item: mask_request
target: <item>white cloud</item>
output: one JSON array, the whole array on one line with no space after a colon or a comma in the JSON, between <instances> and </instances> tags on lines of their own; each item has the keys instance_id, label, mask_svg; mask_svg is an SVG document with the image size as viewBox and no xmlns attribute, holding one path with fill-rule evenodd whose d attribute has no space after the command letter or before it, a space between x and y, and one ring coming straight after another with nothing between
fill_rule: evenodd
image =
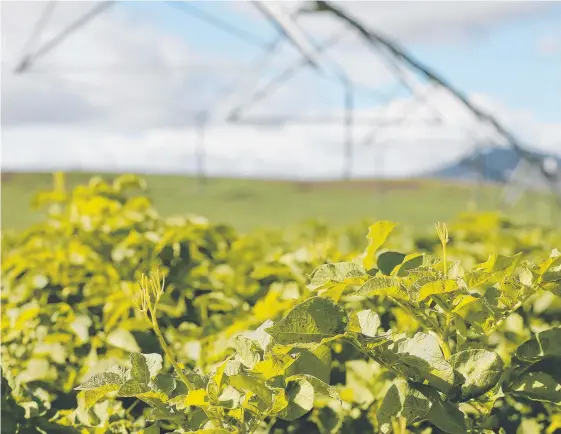
<instances>
[{"instance_id":1,"label":"white cloud","mask_svg":"<svg viewBox=\"0 0 561 434\"><path fill-rule=\"evenodd\" d=\"M477 2L435 1L429 2L421 1L403 2L386 1L382 2L351 2L339 2L347 5L349 12L366 24L406 42L446 37L449 42L451 37L471 35L499 22L515 17L528 14L551 6L543 2L515 2L493 1Z\"/></svg>"},{"instance_id":2,"label":"white cloud","mask_svg":"<svg viewBox=\"0 0 561 434\"><path fill-rule=\"evenodd\" d=\"M546 2L470 1L454 1L450 0L438 1L368 1L340 0L332 3L366 25L405 43L431 40L440 41L444 36L449 42L451 37L462 37L474 35L499 22L541 11L555 6ZM329 14L310 14L303 16L303 23L321 34L329 34L335 29L343 27L341 23L331 18ZM232 7L258 19L259 15L249 2L232 2ZM270 3L280 3L282 8L289 12L306 6L307 1L303 0Z\"/></svg>"},{"instance_id":3,"label":"white cloud","mask_svg":"<svg viewBox=\"0 0 561 434\"><path fill-rule=\"evenodd\" d=\"M133 20L124 9L117 9L97 19L38 63L36 72L15 76L10 71L39 13L38 3L4 4L2 22L3 77L2 102L2 163L4 168L18 169L63 167L101 170L194 171L197 136L192 126L191 112L205 106L219 93L221 87L235 78L228 67L215 71L186 68L190 63L215 61L180 38L144 21ZM262 128L215 124L207 130L207 168L210 173L265 176L337 177L343 171L343 130L340 124L318 126L286 125L282 128ZM443 113L452 126L434 128L419 123L431 117L424 105L411 112L412 101L405 97L391 103L361 109L356 116L399 117L409 112L413 125L379 129L373 145L357 145L354 173L361 176L380 174L395 176L422 172L452 160L466 151L473 142L464 130L474 129L474 119L443 91L430 93L429 102ZM470 3L455 3L456 7L431 3L432 11L413 3L400 4L408 10L400 12L393 3L355 3L353 12L405 40L418 37L429 28L440 29L440 35L458 28L464 32L476 25L485 25L499 18L532 10L535 6L516 6L512 3L480 3L479 9ZM341 99L340 90L327 84L308 70L276 93L269 104L256 105L250 113L257 114L315 113L342 114L325 108ZM514 112L485 96L475 96L473 100L497 113L521 134L534 140L536 146L555 151L554 137L561 137L559 124L542 124L530 114ZM374 58L349 35L333 53L357 79L382 84L390 81L382 65L364 60ZM45 40L94 3L74 3L62 4L56 11L56 19L48 29ZM355 138L366 137L372 128L357 124ZM490 136L490 132L480 128L479 135ZM123 69L139 72L133 74L123 73Z\"/></svg>"},{"instance_id":4,"label":"white cloud","mask_svg":"<svg viewBox=\"0 0 561 434\"><path fill-rule=\"evenodd\" d=\"M138 170L152 172L172 171L176 172L195 171L197 136L192 128L147 129L136 135L106 130L92 130L86 127L63 129L51 126L33 128L17 127L6 129L3 136L4 148L3 167L24 168L32 161L36 167L47 169L58 166L96 170ZM288 124L281 128L242 127L222 124L211 127L206 134L206 170L212 174L251 176L286 176L331 178L341 176L343 163L342 125L313 127ZM354 176L370 176L374 175L397 176L424 172L453 160L466 152L473 143L472 138L465 133L476 123L446 92L434 92L430 100L431 104L440 109L445 115L446 126L431 128L420 123L430 117L422 107L410 115L411 124L406 128L399 127L381 128L372 145L356 144L353 170ZM503 120L523 137L536 139L542 149L559 150L555 137L560 137L561 125L544 125L525 113L510 112L485 96L477 96L473 99L483 106L501 111ZM364 110L356 115L369 115L373 117L394 116L409 110L408 100L398 100L383 109ZM496 139L493 130L479 128L478 139ZM354 133L357 140L367 135L371 127L357 126Z\"/></svg>"}]
</instances>

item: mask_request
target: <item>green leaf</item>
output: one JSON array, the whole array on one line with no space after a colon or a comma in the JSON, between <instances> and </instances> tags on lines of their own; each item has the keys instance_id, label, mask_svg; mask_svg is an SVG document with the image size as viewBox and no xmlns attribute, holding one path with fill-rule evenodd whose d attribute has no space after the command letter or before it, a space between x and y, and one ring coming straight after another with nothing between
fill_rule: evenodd
<instances>
[{"instance_id":1,"label":"green leaf","mask_svg":"<svg viewBox=\"0 0 561 434\"><path fill-rule=\"evenodd\" d=\"M344 419L342 414L338 413L328 406L323 407L314 409L314 412L311 419L318 427L320 434L334 434L340 432Z\"/></svg>"},{"instance_id":2,"label":"green leaf","mask_svg":"<svg viewBox=\"0 0 561 434\"><path fill-rule=\"evenodd\" d=\"M123 372L113 372L105 371L107 372L99 373L95 374L89 378L84 382L75 388L77 390L86 390L95 389L104 386L109 385L113 385L120 386L126 381L126 377Z\"/></svg>"},{"instance_id":3,"label":"green leaf","mask_svg":"<svg viewBox=\"0 0 561 434\"><path fill-rule=\"evenodd\" d=\"M464 279L468 287L475 288L480 286L489 281L501 276L506 276L512 273L512 272L521 261L521 255L519 254L512 256L506 256L493 253L489 257L487 261L476 266L472 270L465 273Z\"/></svg>"},{"instance_id":4,"label":"green leaf","mask_svg":"<svg viewBox=\"0 0 561 434\"><path fill-rule=\"evenodd\" d=\"M271 406L267 410L270 414L274 415L279 413L284 410L288 407L289 403L287 399L287 395L285 389L278 388L273 396L273 402Z\"/></svg>"},{"instance_id":5,"label":"green leaf","mask_svg":"<svg viewBox=\"0 0 561 434\"><path fill-rule=\"evenodd\" d=\"M400 300L409 300L409 296L406 290L402 286L398 278L385 276L375 276L366 281L361 288L354 292L355 295L372 296L385 296Z\"/></svg>"},{"instance_id":6,"label":"green leaf","mask_svg":"<svg viewBox=\"0 0 561 434\"><path fill-rule=\"evenodd\" d=\"M391 430L391 423L392 417L405 417L410 425L411 424L425 419L431 407L431 402L419 388L414 387L404 380L398 379L387 391L381 404L376 414L381 433L389 433Z\"/></svg>"},{"instance_id":7,"label":"green leaf","mask_svg":"<svg viewBox=\"0 0 561 434\"><path fill-rule=\"evenodd\" d=\"M420 253L412 253L414 254L409 254L402 260L401 264L398 265L393 269L391 274L397 276L406 276L408 273L408 271L422 266L425 259L425 255Z\"/></svg>"},{"instance_id":8,"label":"green leaf","mask_svg":"<svg viewBox=\"0 0 561 434\"><path fill-rule=\"evenodd\" d=\"M550 329L540 332L535 335L530 339L519 346L514 355L520 360L533 363L538 361L546 357L561 357L561 327L555 327Z\"/></svg>"},{"instance_id":9,"label":"green leaf","mask_svg":"<svg viewBox=\"0 0 561 434\"><path fill-rule=\"evenodd\" d=\"M344 333L348 320L347 315L343 309L329 300L324 298L314 297L304 302L297 306L288 313L286 317L278 321L271 327L266 330L273 338L278 343L282 345L299 344L318 343L327 338L331 338L340 334Z\"/></svg>"},{"instance_id":10,"label":"green leaf","mask_svg":"<svg viewBox=\"0 0 561 434\"><path fill-rule=\"evenodd\" d=\"M236 355L244 366L251 369L261 360L261 356L259 352L258 344L254 341L244 336L237 336L234 340L233 345L236 351Z\"/></svg>"},{"instance_id":11,"label":"green leaf","mask_svg":"<svg viewBox=\"0 0 561 434\"><path fill-rule=\"evenodd\" d=\"M290 365L286 371L286 376L291 376L299 374L306 374L314 376L325 382L329 382L331 373L331 363L332 359L331 350L328 345L319 345L315 348L292 348L289 353L293 356L298 356L294 363Z\"/></svg>"},{"instance_id":12,"label":"green leaf","mask_svg":"<svg viewBox=\"0 0 561 434\"><path fill-rule=\"evenodd\" d=\"M422 332L418 332L411 338L404 338L396 341L390 348L394 352L394 356L390 358L389 362L399 369L400 369L414 380L420 382L427 380L429 384L447 394L453 387L455 378L453 368L446 360L436 338L428 334Z\"/></svg>"},{"instance_id":13,"label":"green leaf","mask_svg":"<svg viewBox=\"0 0 561 434\"><path fill-rule=\"evenodd\" d=\"M206 428L201 430L193 431L189 431L190 434L232 434L232 432L228 430L221 428Z\"/></svg>"},{"instance_id":14,"label":"green leaf","mask_svg":"<svg viewBox=\"0 0 561 434\"><path fill-rule=\"evenodd\" d=\"M364 268L368 270L372 269L376 263L375 255L379 248L383 246L390 234L396 226L395 223L388 221L379 221L369 227L367 238L369 241L363 261Z\"/></svg>"},{"instance_id":15,"label":"green leaf","mask_svg":"<svg viewBox=\"0 0 561 434\"><path fill-rule=\"evenodd\" d=\"M245 332L243 335L255 342L260 346L261 350L265 352L268 348L271 343L271 337L269 333L265 330L274 324L272 320L267 320L262 324L255 330L249 332Z\"/></svg>"},{"instance_id":16,"label":"green leaf","mask_svg":"<svg viewBox=\"0 0 561 434\"><path fill-rule=\"evenodd\" d=\"M382 273L386 275L390 275L393 270L399 265L400 265L406 256L405 254L397 252L391 251L381 253L378 257L377 262L377 267Z\"/></svg>"},{"instance_id":17,"label":"green leaf","mask_svg":"<svg viewBox=\"0 0 561 434\"><path fill-rule=\"evenodd\" d=\"M131 371L131 377L140 383L144 384L148 384L152 378L158 374L162 368L163 359L161 355L154 353L152 354L130 353Z\"/></svg>"},{"instance_id":18,"label":"green leaf","mask_svg":"<svg viewBox=\"0 0 561 434\"><path fill-rule=\"evenodd\" d=\"M435 399L432 403L431 407L427 416L428 420L438 428L446 433L453 434L464 434L468 433L464 414L452 404L448 402Z\"/></svg>"},{"instance_id":19,"label":"green leaf","mask_svg":"<svg viewBox=\"0 0 561 434\"><path fill-rule=\"evenodd\" d=\"M297 419L303 416L313 408L315 398L313 385L309 381L304 378L294 378L287 380L285 388L288 405L276 415L281 419L290 421Z\"/></svg>"},{"instance_id":20,"label":"green leaf","mask_svg":"<svg viewBox=\"0 0 561 434\"><path fill-rule=\"evenodd\" d=\"M479 270L483 270L492 273L498 272L513 266L516 265L521 258L521 254L519 253L513 256L507 256L494 253L489 256L487 261L476 266L474 269Z\"/></svg>"},{"instance_id":21,"label":"green leaf","mask_svg":"<svg viewBox=\"0 0 561 434\"><path fill-rule=\"evenodd\" d=\"M457 291L459 288L457 282L454 280L446 279L448 280L440 280L429 282L420 287L417 301L421 301L425 300L429 296L442 294Z\"/></svg>"},{"instance_id":22,"label":"green leaf","mask_svg":"<svg viewBox=\"0 0 561 434\"><path fill-rule=\"evenodd\" d=\"M311 384L314 389L314 393L335 399L339 399L339 395L336 388L333 387L316 377L312 375L302 374L291 376L286 379L287 382L305 380Z\"/></svg>"},{"instance_id":23,"label":"green leaf","mask_svg":"<svg viewBox=\"0 0 561 434\"><path fill-rule=\"evenodd\" d=\"M536 271L540 276L544 277L550 270L558 265L561 265L561 253L558 249L553 249L550 255L546 260L539 263Z\"/></svg>"},{"instance_id":24,"label":"green leaf","mask_svg":"<svg viewBox=\"0 0 561 434\"><path fill-rule=\"evenodd\" d=\"M236 408L240 405L241 396L240 392L232 386L226 386L222 393L218 398L221 405L227 408Z\"/></svg>"},{"instance_id":25,"label":"green leaf","mask_svg":"<svg viewBox=\"0 0 561 434\"><path fill-rule=\"evenodd\" d=\"M516 431L516 434L534 434L543 432L543 425L533 418L524 418L520 423ZM546 434L553 434L553 432L546 431Z\"/></svg>"},{"instance_id":26,"label":"green leaf","mask_svg":"<svg viewBox=\"0 0 561 434\"><path fill-rule=\"evenodd\" d=\"M379 254L377 261L377 267L385 275L392 275L406 276L407 271L418 267L423 264L424 256L420 253L415 253L407 255L393 251L389 251Z\"/></svg>"},{"instance_id":27,"label":"green leaf","mask_svg":"<svg viewBox=\"0 0 561 434\"><path fill-rule=\"evenodd\" d=\"M353 331L364 334L366 336L371 337L375 337L380 326L381 322L379 317L377 313L370 309L354 312L350 319L349 331Z\"/></svg>"},{"instance_id":28,"label":"green leaf","mask_svg":"<svg viewBox=\"0 0 561 434\"><path fill-rule=\"evenodd\" d=\"M158 423L155 423L150 426L140 431L140 434L160 434L160 427Z\"/></svg>"},{"instance_id":29,"label":"green leaf","mask_svg":"<svg viewBox=\"0 0 561 434\"><path fill-rule=\"evenodd\" d=\"M142 383L134 379L130 379L123 384L119 389L117 395L120 397L133 397L150 391L149 387L144 383Z\"/></svg>"},{"instance_id":30,"label":"green leaf","mask_svg":"<svg viewBox=\"0 0 561 434\"><path fill-rule=\"evenodd\" d=\"M523 375L511 385L509 389L515 394L532 400L539 401L550 402L561 406L561 384L556 379L544 372L528 372Z\"/></svg>"},{"instance_id":31,"label":"green leaf","mask_svg":"<svg viewBox=\"0 0 561 434\"><path fill-rule=\"evenodd\" d=\"M223 375L224 374L229 377L239 374L242 370L243 369L240 361L236 359L228 359L224 365Z\"/></svg>"},{"instance_id":32,"label":"green leaf","mask_svg":"<svg viewBox=\"0 0 561 434\"><path fill-rule=\"evenodd\" d=\"M146 403L150 406L157 409L162 412L165 412L169 410L167 403L169 401L169 397L163 393L152 391L149 391L136 395L136 397Z\"/></svg>"},{"instance_id":33,"label":"green leaf","mask_svg":"<svg viewBox=\"0 0 561 434\"><path fill-rule=\"evenodd\" d=\"M273 392L270 388L266 386L264 382L258 378L253 376L240 374L232 376L229 380L229 384L239 390L245 391L249 391L253 393L263 401L267 406L271 406L273 402Z\"/></svg>"},{"instance_id":34,"label":"green leaf","mask_svg":"<svg viewBox=\"0 0 561 434\"><path fill-rule=\"evenodd\" d=\"M366 271L362 265L362 264L355 262L337 262L339 263L326 264L319 266L313 271L310 284L307 287L311 290L317 290L325 286L326 284L334 282L343 282L347 279L361 278L365 275Z\"/></svg>"},{"instance_id":35,"label":"green leaf","mask_svg":"<svg viewBox=\"0 0 561 434\"><path fill-rule=\"evenodd\" d=\"M256 364L250 372L258 374L266 381L272 378L277 376L284 375L286 371L290 366L296 362L295 358L290 355L286 354L270 354L266 359Z\"/></svg>"},{"instance_id":36,"label":"green leaf","mask_svg":"<svg viewBox=\"0 0 561 434\"><path fill-rule=\"evenodd\" d=\"M171 392L175 390L176 386L176 379L172 375L159 373L155 376L150 385L152 389L158 392L161 392L167 395L171 394Z\"/></svg>"},{"instance_id":37,"label":"green leaf","mask_svg":"<svg viewBox=\"0 0 561 434\"><path fill-rule=\"evenodd\" d=\"M109 333L106 339L106 341L108 344L121 349L130 353L140 352L140 349L134 337L130 331L120 328L118 328Z\"/></svg>"},{"instance_id":38,"label":"green leaf","mask_svg":"<svg viewBox=\"0 0 561 434\"><path fill-rule=\"evenodd\" d=\"M86 410L90 408L97 402L104 397L110 393L118 390L119 386L115 384L107 384L96 388L89 389L82 391L84 398L85 406Z\"/></svg>"},{"instance_id":39,"label":"green leaf","mask_svg":"<svg viewBox=\"0 0 561 434\"><path fill-rule=\"evenodd\" d=\"M127 380L127 372L122 367L115 365L107 370L106 372L95 374L74 389L82 391L86 409L90 408L98 401L110 393L119 390L122 384L124 384Z\"/></svg>"},{"instance_id":40,"label":"green leaf","mask_svg":"<svg viewBox=\"0 0 561 434\"><path fill-rule=\"evenodd\" d=\"M481 349L468 349L470 350L461 351L451 356L449 362L457 373L461 375L463 379L461 387L461 396L463 400L468 400L474 398L483 394L492 388L498 382L503 370L503 361L497 353Z\"/></svg>"},{"instance_id":41,"label":"green leaf","mask_svg":"<svg viewBox=\"0 0 561 434\"><path fill-rule=\"evenodd\" d=\"M184 406L190 406L205 407L209 405L209 401L207 393L205 389L198 389L194 390L190 390L186 396L184 400Z\"/></svg>"}]
</instances>

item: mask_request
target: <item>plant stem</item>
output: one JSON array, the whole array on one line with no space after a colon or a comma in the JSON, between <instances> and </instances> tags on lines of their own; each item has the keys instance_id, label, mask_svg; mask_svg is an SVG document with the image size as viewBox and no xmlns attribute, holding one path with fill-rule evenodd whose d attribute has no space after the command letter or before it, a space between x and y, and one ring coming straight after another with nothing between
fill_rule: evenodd
<instances>
[{"instance_id":1,"label":"plant stem","mask_svg":"<svg viewBox=\"0 0 561 434\"><path fill-rule=\"evenodd\" d=\"M173 367L183 383L184 383L188 390L192 390L195 388L189 380L177 362L171 350L167 344L163 335L160 328L156 318L156 309L151 310L152 318L152 326L162 348L166 356L169 360ZM203 410L210 421L211 421L218 427L221 425L219 420L213 415L208 413L204 408Z\"/></svg>"},{"instance_id":2,"label":"plant stem","mask_svg":"<svg viewBox=\"0 0 561 434\"><path fill-rule=\"evenodd\" d=\"M192 390L192 385L183 371L180 367L166 342L164 337L161 331L158 323L156 318L155 311L152 311L152 326L162 348L166 356L170 362L183 383L184 383L188 390Z\"/></svg>"},{"instance_id":3,"label":"plant stem","mask_svg":"<svg viewBox=\"0 0 561 434\"><path fill-rule=\"evenodd\" d=\"M127 416L130 415L131 411L135 408L140 401L140 400L137 399L126 411L125 413Z\"/></svg>"}]
</instances>

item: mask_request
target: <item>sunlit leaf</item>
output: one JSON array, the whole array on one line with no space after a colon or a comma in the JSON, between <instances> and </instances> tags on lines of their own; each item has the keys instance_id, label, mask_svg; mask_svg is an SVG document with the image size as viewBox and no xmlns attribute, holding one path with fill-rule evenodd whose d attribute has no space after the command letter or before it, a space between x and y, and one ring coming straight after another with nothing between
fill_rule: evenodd
<instances>
[{"instance_id":1,"label":"sunlit leaf","mask_svg":"<svg viewBox=\"0 0 561 434\"><path fill-rule=\"evenodd\" d=\"M278 321L266 331L280 344L286 345L291 344L304 344L317 342L318 343L324 339L333 337L344 332L348 322L348 317L343 309L329 300L324 298L314 297L302 303L289 312L286 317Z\"/></svg>"},{"instance_id":2,"label":"sunlit leaf","mask_svg":"<svg viewBox=\"0 0 561 434\"><path fill-rule=\"evenodd\" d=\"M157 354L152 354L130 353L131 369L131 377L140 383L144 384L148 384L152 378L156 376L162 368L162 364L163 360L161 355Z\"/></svg>"},{"instance_id":3,"label":"sunlit leaf","mask_svg":"<svg viewBox=\"0 0 561 434\"><path fill-rule=\"evenodd\" d=\"M518 379L510 386L510 390L515 394L535 401L550 402L561 406L561 383L556 379L544 372L528 372Z\"/></svg>"},{"instance_id":4,"label":"sunlit leaf","mask_svg":"<svg viewBox=\"0 0 561 434\"><path fill-rule=\"evenodd\" d=\"M400 300L408 300L409 296L406 290L401 285L400 280L394 277L382 276L375 276L366 281L355 293L357 295L370 296L368 297L379 296L385 296L394 298Z\"/></svg>"},{"instance_id":5,"label":"sunlit leaf","mask_svg":"<svg viewBox=\"0 0 561 434\"><path fill-rule=\"evenodd\" d=\"M561 357L561 327L555 327L536 334L530 339L519 346L514 355L519 359L528 362L536 362L546 357Z\"/></svg>"},{"instance_id":6,"label":"sunlit leaf","mask_svg":"<svg viewBox=\"0 0 561 434\"><path fill-rule=\"evenodd\" d=\"M446 401L442 401L439 399L433 399L431 402L431 407L427 415L428 420L437 427L446 433L453 434L465 434L468 432L464 414L454 405Z\"/></svg>"},{"instance_id":7,"label":"sunlit leaf","mask_svg":"<svg viewBox=\"0 0 561 434\"><path fill-rule=\"evenodd\" d=\"M239 358L243 365L250 369L254 367L261 359L261 355L259 353L259 348L257 343L244 336L237 336L234 340L233 345L236 351L236 354Z\"/></svg>"},{"instance_id":8,"label":"sunlit leaf","mask_svg":"<svg viewBox=\"0 0 561 434\"><path fill-rule=\"evenodd\" d=\"M461 395L463 400L467 400L481 395L493 387L498 382L503 370L503 361L497 353L481 349L470 349L453 354L449 360L456 373L461 374Z\"/></svg>"},{"instance_id":9,"label":"sunlit leaf","mask_svg":"<svg viewBox=\"0 0 561 434\"><path fill-rule=\"evenodd\" d=\"M313 408L315 395L314 394L314 387L309 381L304 378L296 377L291 377L291 379L287 380L285 388L286 392L286 397L288 404L283 410L279 412L277 416L282 419L290 421L300 418L307 413Z\"/></svg>"},{"instance_id":10,"label":"sunlit leaf","mask_svg":"<svg viewBox=\"0 0 561 434\"><path fill-rule=\"evenodd\" d=\"M456 280L438 280L431 282L427 283L420 287L418 295L418 301L422 301L430 296L453 292L459 289Z\"/></svg>"},{"instance_id":11,"label":"sunlit leaf","mask_svg":"<svg viewBox=\"0 0 561 434\"><path fill-rule=\"evenodd\" d=\"M388 221L380 221L370 226L367 237L369 243L365 252L363 263L365 269L368 270L372 269L376 264L376 259L375 255L379 248L383 246L391 232L392 232L396 225L395 223Z\"/></svg>"},{"instance_id":12,"label":"sunlit leaf","mask_svg":"<svg viewBox=\"0 0 561 434\"><path fill-rule=\"evenodd\" d=\"M312 274L311 281L307 288L314 290L320 289L328 283L333 282L343 282L348 279L354 279L363 277L366 272L363 266L356 262L338 262L340 263L325 264L318 267Z\"/></svg>"},{"instance_id":13,"label":"sunlit leaf","mask_svg":"<svg viewBox=\"0 0 561 434\"><path fill-rule=\"evenodd\" d=\"M368 309L353 313L350 318L350 322L348 330L353 331L364 334L366 336L372 337L376 336L378 328L380 327L381 322L378 314L371 310L372 309Z\"/></svg>"},{"instance_id":14,"label":"sunlit leaf","mask_svg":"<svg viewBox=\"0 0 561 434\"><path fill-rule=\"evenodd\" d=\"M410 385L407 381L401 380L397 380L386 392L376 415L382 433L387 433L391 431L391 421L393 417L405 417L410 424L425 419L431 407L431 403L427 396L425 396L421 390Z\"/></svg>"}]
</instances>

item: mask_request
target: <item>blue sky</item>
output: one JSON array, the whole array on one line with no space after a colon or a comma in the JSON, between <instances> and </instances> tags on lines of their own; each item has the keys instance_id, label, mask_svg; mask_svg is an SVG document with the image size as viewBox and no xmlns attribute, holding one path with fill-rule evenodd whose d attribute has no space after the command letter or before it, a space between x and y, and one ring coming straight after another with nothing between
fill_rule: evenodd
<instances>
[{"instance_id":1,"label":"blue sky","mask_svg":"<svg viewBox=\"0 0 561 434\"><path fill-rule=\"evenodd\" d=\"M547 12L527 16L500 23L487 30L483 36L468 38L463 41L424 45L413 45L408 48L443 75L450 78L456 86L469 92L483 93L494 96L506 105L514 109L534 111L539 118L545 121L561 121L561 50L554 54L541 54L538 48L541 40L553 34L561 41L561 3L554 3Z\"/></svg>"},{"instance_id":2,"label":"blue sky","mask_svg":"<svg viewBox=\"0 0 561 434\"><path fill-rule=\"evenodd\" d=\"M30 74L14 75L8 60L17 58L45 4L38 2L10 2L2 8L3 88L3 167L25 168L52 167L115 168L121 170L194 170L197 138L192 121L192 111L204 109L224 85L245 77L257 88L280 71L273 68L266 71L263 79L255 79L243 69L233 69L232 63L247 65L262 50L228 35L164 2L122 2L89 24L39 61ZM561 155L561 3L548 2L445 2L339 2L368 26L398 41L405 49L468 95L482 108L495 114L524 141L543 151ZM342 122L312 126L289 123L278 127L233 124L219 121L210 124L205 134L210 173L255 176L340 176L345 135ZM400 176L425 171L447 164L473 150L474 138L464 132L479 128L445 92L432 92L429 100L456 128L447 129L422 125L423 107L415 112L412 124L385 128L370 146L357 145L355 164L357 176L379 175L377 149L388 149L382 175ZM307 68L271 96L245 113L247 118L265 114L281 116L336 114L342 109L342 88ZM355 80L383 92L396 88L369 48L354 35L329 52ZM277 34L247 3L206 1L188 5L212 14L269 42ZM372 120L379 115L398 118L410 113L415 101L402 91L394 101L375 101L362 89L354 97L365 122L352 130L358 144L376 127ZM48 32L52 36L93 6L91 2L59 2ZM306 28L317 39L325 39L341 30L341 24L314 17ZM276 59L281 68L301 58L294 49L285 48ZM220 61L230 65L212 69L195 67L197 61L205 65ZM216 99L229 111L239 98Z\"/></svg>"},{"instance_id":3,"label":"blue sky","mask_svg":"<svg viewBox=\"0 0 561 434\"><path fill-rule=\"evenodd\" d=\"M446 37L418 42L413 41L405 45L406 49L467 93L481 93L491 96L510 108L530 111L541 120L549 122L561 121L561 52L545 54L539 51L540 42L545 38L561 38L561 3L552 3L542 11L533 12L499 21L491 26L475 27L471 34L458 38L452 38L448 41ZM228 55L241 61L250 61L259 51L253 46L216 30L206 23L182 13L179 6L174 7L164 4L130 2L120 5L134 11L134 16L160 27L164 31L182 37L200 52L218 55L226 51ZM233 25L245 29L267 41L274 35L274 31L265 23L237 10L228 2L214 2L208 1L195 3L196 8L227 20Z\"/></svg>"}]
</instances>

